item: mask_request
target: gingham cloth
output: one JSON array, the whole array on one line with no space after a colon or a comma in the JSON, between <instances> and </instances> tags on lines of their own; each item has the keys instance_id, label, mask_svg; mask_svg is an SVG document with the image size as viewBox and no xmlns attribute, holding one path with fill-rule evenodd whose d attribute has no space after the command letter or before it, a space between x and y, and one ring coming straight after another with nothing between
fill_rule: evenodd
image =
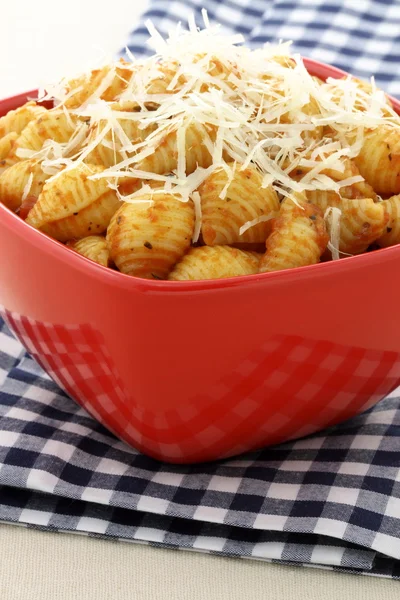
<instances>
[{"instance_id":1,"label":"gingham cloth","mask_svg":"<svg viewBox=\"0 0 400 600\"><path fill-rule=\"evenodd\" d=\"M55 531L68 531L128 541L242 557L337 569L400 579L400 398L393 394L368 412L318 435L225 461L195 466L178 466L159 463L125 446L91 418L59 389L13 338L4 324L0 330L0 520ZM194 11L200 24L200 9L205 6L212 21L219 21L227 31L242 32L250 45L257 46L268 40L293 39L295 50L364 77L377 74L376 81L392 94L400 94L400 73L396 79L396 64L400 62L400 3L388 1L326 1L199 0L180 1L152 0L143 20L150 17L162 33ZM142 54L147 33L142 24L132 33L129 45L134 54Z\"/></svg>"}]
</instances>

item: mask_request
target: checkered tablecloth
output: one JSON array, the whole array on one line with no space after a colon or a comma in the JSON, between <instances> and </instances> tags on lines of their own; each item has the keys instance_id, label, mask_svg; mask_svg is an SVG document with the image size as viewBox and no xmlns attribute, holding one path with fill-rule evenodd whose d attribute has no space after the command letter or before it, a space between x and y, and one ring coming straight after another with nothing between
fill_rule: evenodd
<instances>
[{"instance_id":1,"label":"checkered tablecloth","mask_svg":"<svg viewBox=\"0 0 400 600\"><path fill-rule=\"evenodd\" d=\"M131 449L110 434L57 388L1 323L0 332L0 520L55 531L69 531L127 541L241 557L336 569L400 579L400 399L395 393L364 414L320 434L226 461L192 466L162 464ZM203 5L212 20L221 22L225 30L242 32L252 47L269 40L294 39L294 50L365 77L376 74L377 82L393 95L400 94L400 76L395 76L400 59L400 1L347 1L299 0L295 2L264 0L187 0L183 1L153 0L143 19L150 18L162 32L194 11L198 18ZM132 34L129 45L134 54L142 54L147 33L141 24Z\"/></svg>"}]
</instances>

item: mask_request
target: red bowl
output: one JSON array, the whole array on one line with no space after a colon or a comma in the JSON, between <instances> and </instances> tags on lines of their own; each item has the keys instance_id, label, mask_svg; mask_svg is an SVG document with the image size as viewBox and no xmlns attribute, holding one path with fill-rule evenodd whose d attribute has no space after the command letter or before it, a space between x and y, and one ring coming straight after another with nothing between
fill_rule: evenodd
<instances>
[{"instance_id":1,"label":"red bowl","mask_svg":"<svg viewBox=\"0 0 400 600\"><path fill-rule=\"evenodd\" d=\"M292 270L220 280L193 282L150 281L123 275L89 261L27 225L17 216L0 204L0 302L4 319L28 351L66 393L125 442L156 458L171 462L195 462L222 458L311 433L344 420L374 405L400 383L400 288L394 275L400 270L400 245L337 261ZM306 59L307 70L322 78L343 76L343 71ZM24 103L28 94L0 101L0 115ZM394 105L400 112L400 103L394 100Z\"/></svg>"}]
</instances>

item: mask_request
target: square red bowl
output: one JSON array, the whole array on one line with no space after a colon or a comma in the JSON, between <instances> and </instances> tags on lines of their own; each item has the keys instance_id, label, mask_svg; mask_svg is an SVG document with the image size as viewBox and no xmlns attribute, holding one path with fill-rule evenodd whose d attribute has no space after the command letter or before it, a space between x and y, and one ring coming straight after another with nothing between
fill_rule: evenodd
<instances>
[{"instance_id":1,"label":"square red bowl","mask_svg":"<svg viewBox=\"0 0 400 600\"><path fill-rule=\"evenodd\" d=\"M17 216L0 204L0 302L5 319L23 345L58 384L85 409L128 444L156 458L170 462L194 462L218 459L308 434L351 417L376 403L400 384L400 286L397 275L400 269L400 246L334 262L287 271L220 280L193 282L151 281L125 276L89 261L27 225ZM306 59L308 71L322 78L343 76L343 71ZM0 102L0 115L25 102L27 94Z\"/></svg>"}]
</instances>

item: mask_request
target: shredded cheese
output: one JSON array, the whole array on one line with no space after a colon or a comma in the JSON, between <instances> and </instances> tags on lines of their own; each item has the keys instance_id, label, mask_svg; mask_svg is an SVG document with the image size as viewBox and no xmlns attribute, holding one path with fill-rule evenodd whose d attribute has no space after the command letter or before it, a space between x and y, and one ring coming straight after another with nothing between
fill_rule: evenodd
<instances>
[{"instance_id":1,"label":"shredded cheese","mask_svg":"<svg viewBox=\"0 0 400 600\"><path fill-rule=\"evenodd\" d=\"M28 196L32 186L33 180L33 173L30 173L29 177L25 186L24 187L22 197L21 199L23 203Z\"/></svg>"},{"instance_id":2,"label":"shredded cheese","mask_svg":"<svg viewBox=\"0 0 400 600\"><path fill-rule=\"evenodd\" d=\"M200 235L202 219L201 202L200 194L197 192L193 192L192 199L194 204L195 212L195 224L194 231L192 239L192 242L195 243L198 241Z\"/></svg>"},{"instance_id":3,"label":"shredded cheese","mask_svg":"<svg viewBox=\"0 0 400 600\"><path fill-rule=\"evenodd\" d=\"M272 213L274 214L260 216L250 221L247 221L244 225L240 227L239 231L239 235L242 236L244 232L258 224L264 222L266 222L276 217L277 215L276 213Z\"/></svg>"},{"instance_id":4,"label":"shredded cheese","mask_svg":"<svg viewBox=\"0 0 400 600\"><path fill-rule=\"evenodd\" d=\"M325 212L324 217L328 224L330 228L330 240L328 243L328 248L331 252L333 260L340 260L340 253L339 249L340 241L340 220L342 212L338 207L328 207Z\"/></svg>"}]
</instances>

